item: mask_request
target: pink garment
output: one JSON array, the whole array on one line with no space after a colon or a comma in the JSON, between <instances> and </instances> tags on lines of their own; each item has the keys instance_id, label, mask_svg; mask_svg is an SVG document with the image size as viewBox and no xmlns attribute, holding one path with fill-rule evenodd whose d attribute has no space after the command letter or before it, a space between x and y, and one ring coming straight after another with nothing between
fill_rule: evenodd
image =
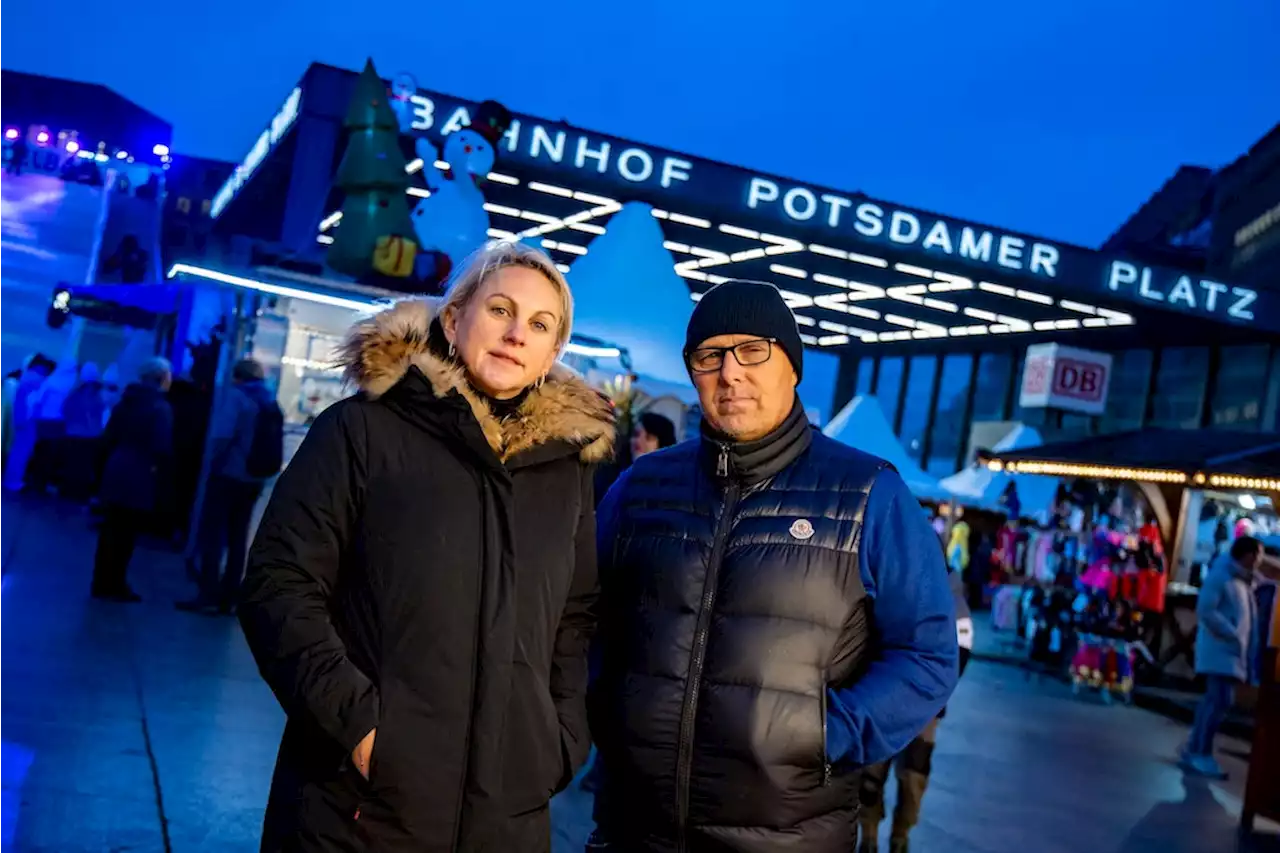
<instances>
[{"instance_id":1,"label":"pink garment","mask_svg":"<svg viewBox=\"0 0 1280 853\"><path fill-rule=\"evenodd\" d=\"M1046 582L1052 582L1056 577L1056 566L1051 559L1054 542L1052 533L1042 533L1037 540L1034 561L1034 576L1039 580Z\"/></svg>"},{"instance_id":2,"label":"pink garment","mask_svg":"<svg viewBox=\"0 0 1280 853\"><path fill-rule=\"evenodd\" d=\"M1093 562L1080 577L1080 583L1097 590L1111 590L1113 574L1108 560L1103 559Z\"/></svg>"}]
</instances>

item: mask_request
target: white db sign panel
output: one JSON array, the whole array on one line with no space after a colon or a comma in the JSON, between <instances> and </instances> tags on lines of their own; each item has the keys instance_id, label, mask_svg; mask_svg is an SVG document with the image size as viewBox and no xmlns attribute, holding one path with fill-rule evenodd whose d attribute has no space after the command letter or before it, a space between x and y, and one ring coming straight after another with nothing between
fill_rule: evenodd
<instances>
[{"instance_id":1,"label":"white db sign panel","mask_svg":"<svg viewBox=\"0 0 1280 853\"><path fill-rule=\"evenodd\" d=\"M1020 404L1022 408L1051 408L1089 415L1101 415L1105 409L1113 359L1110 354L1067 347L1056 344L1045 344L1028 347L1021 383Z\"/></svg>"}]
</instances>

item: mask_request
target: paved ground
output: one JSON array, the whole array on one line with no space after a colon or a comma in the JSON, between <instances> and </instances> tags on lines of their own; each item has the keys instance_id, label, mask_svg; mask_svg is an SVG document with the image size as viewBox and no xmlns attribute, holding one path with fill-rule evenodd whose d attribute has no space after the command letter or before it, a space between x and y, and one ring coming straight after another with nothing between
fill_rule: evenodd
<instances>
[{"instance_id":1,"label":"paved ground","mask_svg":"<svg viewBox=\"0 0 1280 853\"><path fill-rule=\"evenodd\" d=\"M283 716L255 670L234 621L175 612L170 603L189 594L178 558L154 552L140 554L132 581L148 600L132 607L91 602L86 597L92 541L80 514L4 503L0 717L3 721L3 850L67 853L114 851L205 853L253 850ZM1073 699L1061 684L1029 680L1013 667L977 662L966 673L941 732L932 786L913 850L958 853L1226 853L1237 849L1235 830L1245 769L1240 742L1223 744L1231 781L1221 784L1187 782L1169 760L1185 735L1184 726L1144 711ZM557 853L577 852L589 827L589 796L573 788L554 803ZM1280 851L1273 838L1252 848Z\"/></svg>"}]
</instances>

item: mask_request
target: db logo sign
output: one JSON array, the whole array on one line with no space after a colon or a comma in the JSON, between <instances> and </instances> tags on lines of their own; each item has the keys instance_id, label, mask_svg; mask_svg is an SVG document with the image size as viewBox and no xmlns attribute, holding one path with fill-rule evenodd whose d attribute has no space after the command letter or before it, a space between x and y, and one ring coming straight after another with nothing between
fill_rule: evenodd
<instances>
[{"instance_id":1,"label":"db logo sign","mask_svg":"<svg viewBox=\"0 0 1280 853\"><path fill-rule=\"evenodd\" d=\"M1025 408L1045 407L1093 415L1102 414L1105 409L1108 391L1108 383L1112 360L1110 354L1065 347L1054 343L1028 347L1024 366L1020 403Z\"/></svg>"},{"instance_id":2,"label":"db logo sign","mask_svg":"<svg viewBox=\"0 0 1280 853\"><path fill-rule=\"evenodd\" d=\"M1107 371L1105 366L1098 363L1059 357L1054 362L1054 373L1052 391L1054 395L1089 402L1102 402L1106 387Z\"/></svg>"}]
</instances>

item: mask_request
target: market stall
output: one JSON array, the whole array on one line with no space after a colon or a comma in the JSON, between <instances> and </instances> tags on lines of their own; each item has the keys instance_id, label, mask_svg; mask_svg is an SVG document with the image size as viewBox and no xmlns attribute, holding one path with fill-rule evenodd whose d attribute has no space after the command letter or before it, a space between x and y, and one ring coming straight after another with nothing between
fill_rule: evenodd
<instances>
[{"instance_id":1,"label":"market stall","mask_svg":"<svg viewBox=\"0 0 1280 853\"><path fill-rule=\"evenodd\" d=\"M1068 481L1077 495L1093 490L1102 500L1076 500L1081 530L1092 529L1094 546L1075 564L1087 567L1076 579L1086 585L1106 583L1113 606L1126 601L1132 613L1142 617L1141 637L1152 656L1153 676L1187 680L1194 676L1195 605L1201 565L1194 562L1206 495L1250 495L1255 505L1262 499L1273 501L1280 488L1280 439L1276 435L1215 430L1146 429L1001 453L983 453L981 461L993 471L1056 476ZM1163 576L1144 585L1128 575L1158 569ZM1147 544L1145 566L1133 559L1135 541Z\"/></svg>"}]
</instances>

